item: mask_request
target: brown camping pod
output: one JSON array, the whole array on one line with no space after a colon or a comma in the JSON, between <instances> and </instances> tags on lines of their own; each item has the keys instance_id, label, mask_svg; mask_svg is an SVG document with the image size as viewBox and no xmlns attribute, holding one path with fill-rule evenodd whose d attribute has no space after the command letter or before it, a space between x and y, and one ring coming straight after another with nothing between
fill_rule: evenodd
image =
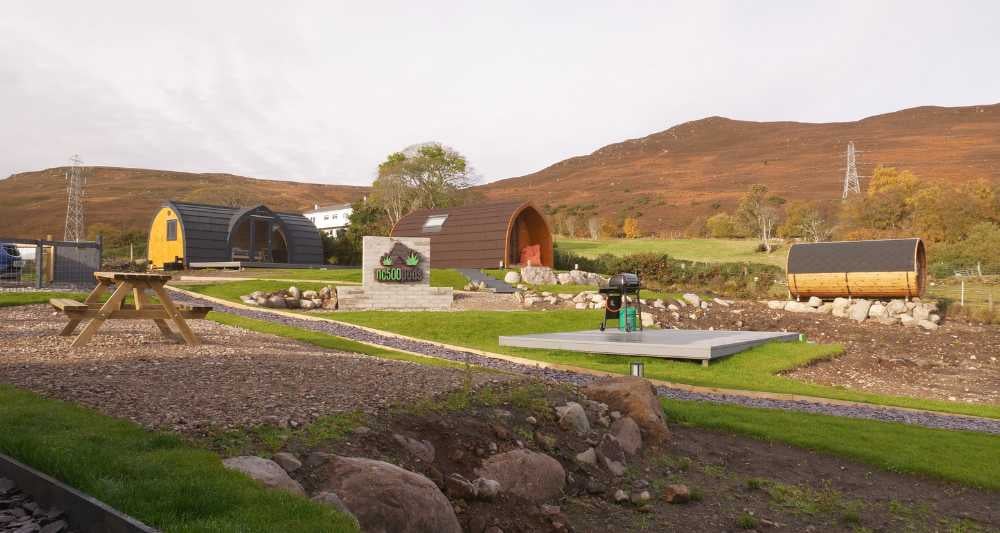
<instances>
[{"instance_id":1,"label":"brown camping pod","mask_svg":"<svg viewBox=\"0 0 1000 533\"><path fill-rule=\"evenodd\" d=\"M919 238L903 239L852 241L794 244L789 251L787 265L788 286L792 297L799 298L871 297L900 298L917 297L923 295L926 287L926 258L924 243Z\"/></svg>"},{"instance_id":2,"label":"brown camping pod","mask_svg":"<svg viewBox=\"0 0 1000 533\"><path fill-rule=\"evenodd\" d=\"M553 239L548 225L540 211L529 202L517 201L438 209L416 211L400 219L391 231L392 237L429 237L431 241L431 265L437 268L487 268L510 267L530 263L536 266L554 266Z\"/></svg>"}]
</instances>

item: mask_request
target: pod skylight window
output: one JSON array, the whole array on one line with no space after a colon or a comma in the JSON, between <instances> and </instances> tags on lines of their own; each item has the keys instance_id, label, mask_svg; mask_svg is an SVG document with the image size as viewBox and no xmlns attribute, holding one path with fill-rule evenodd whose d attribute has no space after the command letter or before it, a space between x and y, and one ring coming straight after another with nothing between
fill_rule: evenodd
<instances>
[{"instance_id":1,"label":"pod skylight window","mask_svg":"<svg viewBox=\"0 0 1000 533\"><path fill-rule=\"evenodd\" d=\"M427 218L423 226L422 231L426 233L427 232L440 232L445 222L449 215L432 215Z\"/></svg>"}]
</instances>

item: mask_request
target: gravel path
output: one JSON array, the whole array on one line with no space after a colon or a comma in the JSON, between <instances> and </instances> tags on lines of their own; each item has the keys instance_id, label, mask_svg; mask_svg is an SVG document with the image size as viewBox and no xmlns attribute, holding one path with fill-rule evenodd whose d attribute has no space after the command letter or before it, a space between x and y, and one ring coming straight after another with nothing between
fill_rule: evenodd
<instances>
[{"instance_id":1,"label":"gravel path","mask_svg":"<svg viewBox=\"0 0 1000 533\"><path fill-rule=\"evenodd\" d=\"M181 294L175 292L175 300L196 302L202 305L212 305L217 310L241 316L279 323L388 347L458 361L467 361L480 366L575 384L583 384L599 379L591 375L520 364L483 356L473 353L441 347L430 343L399 338L370 332L357 327L329 322L294 318L269 312L233 307ZM804 401L767 399L726 394L700 393L662 386L657 388L661 395L667 398L685 400L698 400L752 407L790 410L853 418L858 418L918 425L931 428L962 430L996 434L1000 434L1000 420L910 411L883 406L843 405Z\"/></svg>"},{"instance_id":2,"label":"gravel path","mask_svg":"<svg viewBox=\"0 0 1000 533\"><path fill-rule=\"evenodd\" d=\"M57 335L67 320L43 304L0 308L0 381L53 397L86 405L109 415L128 419L147 427L193 434L248 427L263 423L294 426L311 422L321 416L356 410L367 414L460 388L466 377L462 370L435 367L324 349L277 336L255 333L205 320L193 320L188 323L205 343L190 347L163 337L150 321L108 321L86 346L71 349L72 338ZM496 373L474 373L477 382L504 378Z\"/></svg>"}]
</instances>

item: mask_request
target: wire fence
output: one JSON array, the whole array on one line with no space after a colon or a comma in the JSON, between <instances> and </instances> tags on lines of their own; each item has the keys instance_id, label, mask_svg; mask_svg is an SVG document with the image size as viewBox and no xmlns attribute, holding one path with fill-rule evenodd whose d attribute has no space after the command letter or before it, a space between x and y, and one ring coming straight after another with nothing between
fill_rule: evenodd
<instances>
[{"instance_id":1,"label":"wire fence","mask_svg":"<svg viewBox=\"0 0 1000 533\"><path fill-rule=\"evenodd\" d=\"M100 242L79 242L6 238L0 237L0 289L9 290L26 290L48 288L80 289L94 286L94 272L100 269L102 248Z\"/></svg>"}]
</instances>

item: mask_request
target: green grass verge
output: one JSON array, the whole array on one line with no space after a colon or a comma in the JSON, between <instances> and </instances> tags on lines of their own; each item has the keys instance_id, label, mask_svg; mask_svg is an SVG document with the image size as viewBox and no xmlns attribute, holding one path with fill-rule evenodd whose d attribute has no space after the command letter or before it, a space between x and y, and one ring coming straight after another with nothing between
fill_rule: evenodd
<instances>
[{"instance_id":1,"label":"green grass verge","mask_svg":"<svg viewBox=\"0 0 1000 533\"><path fill-rule=\"evenodd\" d=\"M1000 418L1000 406L969 404L875 394L802 382L785 377L778 373L821 359L836 357L841 351L840 346L830 344L770 343L714 362L706 369L696 362L655 358L628 357L550 350L526 349L500 346L498 336L595 329L601 321L601 311L554 310L513 312L485 311L400 313L374 311L325 313L320 316L414 337L493 352L623 374L628 373L628 361L644 360L646 377L694 385L806 395L888 405Z\"/></svg>"},{"instance_id":2,"label":"green grass verge","mask_svg":"<svg viewBox=\"0 0 1000 533\"><path fill-rule=\"evenodd\" d=\"M64 298L82 301L86 297L86 293L72 292L22 292L0 293L0 307L39 304L48 303L49 299L56 298Z\"/></svg>"},{"instance_id":3,"label":"green grass verge","mask_svg":"<svg viewBox=\"0 0 1000 533\"><path fill-rule=\"evenodd\" d=\"M679 259L703 262L748 262L774 265L784 267L787 259L787 247L782 247L770 254L755 252L758 242L754 240L724 239L622 239L602 240L560 239L555 243L559 249L593 258L605 253L620 256L642 253L663 253Z\"/></svg>"},{"instance_id":4,"label":"green grass verge","mask_svg":"<svg viewBox=\"0 0 1000 533\"><path fill-rule=\"evenodd\" d=\"M258 290L266 292L272 292L287 289L292 285L288 282L265 280L248 280L235 282L225 282L213 284L194 284L174 283L170 285L193 292L240 303L240 296L249 294ZM318 290L333 283L297 282L293 285L303 291L310 290Z\"/></svg>"},{"instance_id":5,"label":"green grass verge","mask_svg":"<svg viewBox=\"0 0 1000 533\"><path fill-rule=\"evenodd\" d=\"M351 519L329 508L279 491L267 490L242 474L225 469L215 453L186 445L179 436L147 431L132 423L101 415L88 409L0 384L0 451L53 476L146 523L167 532L355 532Z\"/></svg>"},{"instance_id":6,"label":"green grass verge","mask_svg":"<svg viewBox=\"0 0 1000 533\"><path fill-rule=\"evenodd\" d=\"M692 401L662 400L664 410L670 420L675 423L730 431L762 439L784 442L792 445L848 458L900 473L921 474L992 490L1000 490L1000 436L969 432L933 429L909 425L780 410L751 408ZM941 460L944 453L948 459Z\"/></svg>"},{"instance_id":7,"label":"green grass verge","mask_svg":"<svg viewBox=\"0 0 1000 533\"><path fill-rule=\"evenodd\" d=\"M419 356L370 345L331 335L272 322L248 318L230 314L212 311L208 315L209 319L222 324L241 328L261 333L281 336L327 349L368 355L380 358L411 362L428 366L462 369L466 366L459 362L449 360ZM480 366L473 369L481 370Z\"/></svg>"}]
</instances>

